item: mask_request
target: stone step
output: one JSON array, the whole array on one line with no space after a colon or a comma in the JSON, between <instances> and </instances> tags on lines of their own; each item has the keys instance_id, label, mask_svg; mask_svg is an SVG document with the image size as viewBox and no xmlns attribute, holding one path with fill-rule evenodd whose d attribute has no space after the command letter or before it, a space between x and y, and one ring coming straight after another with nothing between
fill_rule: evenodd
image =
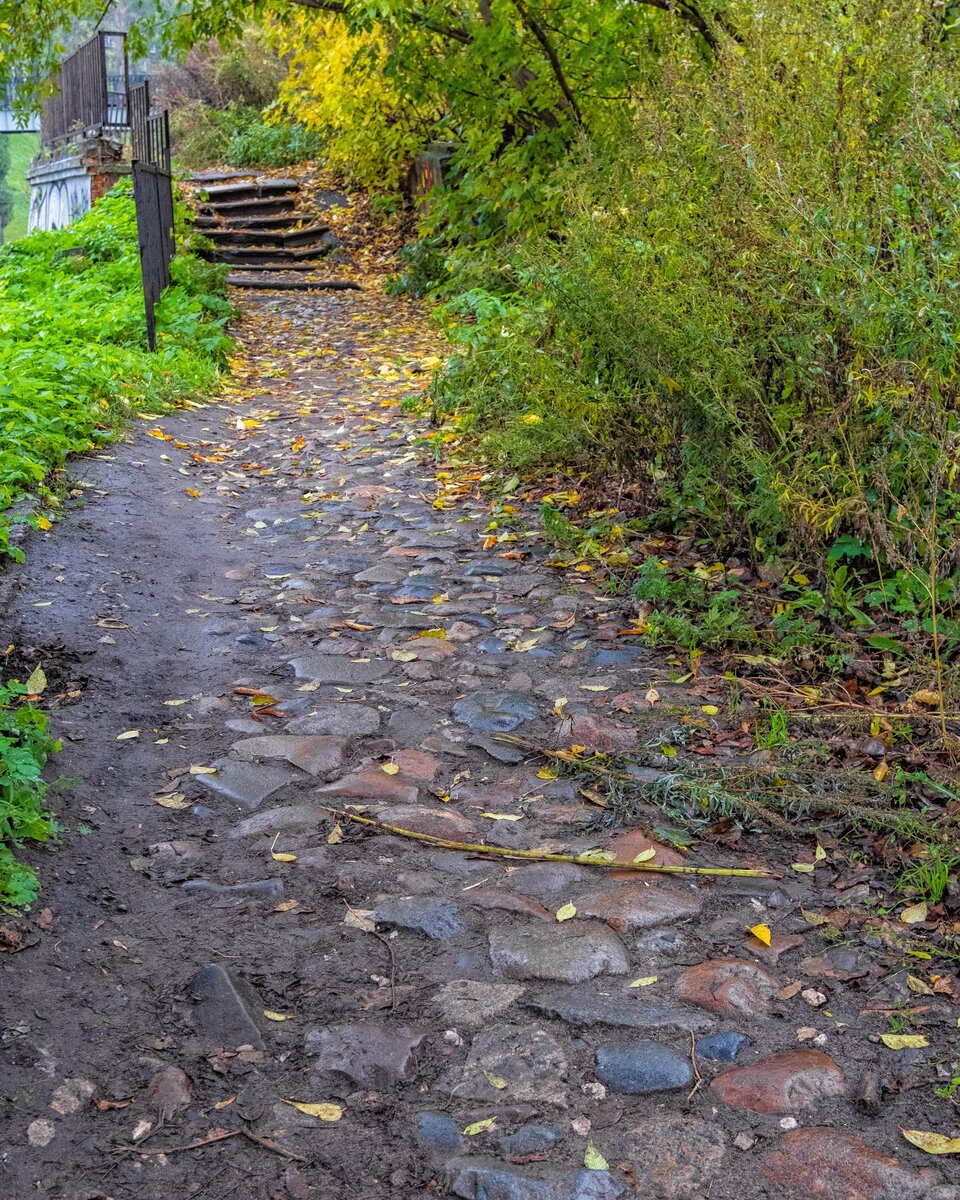
<instances>
[{"instance_id":1,"label":"stone step","mask_svg":"<svg viewBox=\"0 0 960 1200\"><path fill-rule=\"evenodd\" d=\"M257 225L212 228L206 231L206 235L219 245L225 243L248 249L279 247L292 247L313 244L318 244L318 250L324 245L318 241L329 231L329 226L319 224L288 228L272 229Z\"/></svg>"},{"instance_id":2,"label":"stone step","mask_svg":"<svg viewBox=\"0 0 960 1200\"><path fill-rule=\"evenodd\" d=\"M246 179L204 189L204 202L216 204L255 197L263 197L294 194L300 190L300 184L294 179Z\"/></svg>"},{"instance_id":3,"label":"stone step","mask_svg":"<svg viewBox=\"0 0 960 1200\"><path fill-rule=\"evenodd\" d=\"M332 280L312 281L300 278L285 278L267 273L251 275L228 275L227 282L231 286L248 289L294 291L330 290L343 291L358 291L363 290L358 283L346 280Z\"/></svg>"},{"instance_id":4,"label":"stone step","mask_svg":"<svg viewBox=\"0 0 960 1200\"><path fill-rule=\"evenodd\" d=\"M295 193L272 196L253 197L235 200L212 203L201 201L198 206L199 214L213 217L228 216L249 217L274 216L283 213L292 213L296 211L296 197Z\"/></svg>"},{"instance_id":5,"label":"stone step","mask_svg":"<svg viewBox=\"0 0 960 1200\"><path fill-rule=\"evenodd\" d=\"M223 217L210 214L197 215L193 219L194 226L199 229L208 229L285 228L305 218L293 208L291 211L258 217L251 217L245 214Z\"/></svg>"},{"instance_id":6,"label":"stone step","mask_svg":"<svg viewBox=\"0 0 960 1200\"><path fill-rule=\"evenodd\" d=\"M310 269L315 262L329 252L329 247L322 245L310 245L290 247L263 247L241 246L226 248L215 251L211 256L215 261L237 266L247 265L280 269L298 264L304 264L304 269Z\"/></svg>"}]
</instances>

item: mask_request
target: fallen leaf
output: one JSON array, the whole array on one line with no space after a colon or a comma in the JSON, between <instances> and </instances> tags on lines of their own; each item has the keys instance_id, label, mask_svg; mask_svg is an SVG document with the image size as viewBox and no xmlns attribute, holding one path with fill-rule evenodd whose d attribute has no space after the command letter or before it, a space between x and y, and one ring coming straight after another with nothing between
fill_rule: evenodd
<instances>
[{"instance_id":1,"label":"fallen leaf","mask_svg":"<svg viewBox=\"0 0 960 1200\"><path fill-rule=\"evenodd\" d=\"M486 818L498 821L518 821L522 819L522 815L514 814L504 814L488 812L482 812L480 815Z\"/></svg>"},{"instance_id":2,"label":"fallen leaf","mask_svg":"<svg viewBox=\"0 0 960 1200\"><path fill-rule=\"evenodd\" d=\"M658 690L654 688L650 688L645 695L645 699L652 704L657 703L660 699L660 694Z\"/></svg>"},{"instance_id":3,"label":"fallen leaf","mask_svg":"<svg viewBox=\"0 0 960 1200\"><path fill-rule=\"evenodd\" d=\"M395 775L399 773L400 767L393 763L382 764L382 770L389 775Z\"/></svg>"},{"instance_id":4,"label":"fallen leaf","mask_svg":"<svg viewBox=\"0 0 960 1200\"><path fill-rule=\"evenodd\" d=\"M710 704L701 706L701 711L708 715L716 715L720 712L718 706Z\"/></svg>"},{"instance_id":5,"label":"fallen leaf","mask_svg":"<svg viewBox=\"0 0 960 1200\"><path fill-rule=\"evenodd\" d=\"M290 1016L279 1013L272 1010L263 1010L263 1015L268 1019L272 1021L281 1022L290 1019Z\"/></svg>"},{"instance_id":6,"label":"fallen leaf","mask_svg":"<svg viewBox=\"0 0 960 1200\"><path fill-rule=\"evenodd\" d=\"M651 976L639 978L629 984L629 988L636 988L645 987L657 982L658 976L655 975Z\"/></svg>"},{"instance_id":7,"label":"fallen leaf","mask_svg":"<svg viewBox=\"0 0 960 1200\"><path fill-rule=\"evenodd\" d=\"M580 686L581 690L585 690L593 692L602 692L610 690L608 685L588 685L581 684Z\"/></svg>"},{"instance_id":8,"label":"fallen leaf","mask_svg":"<svg viewBox=\"0 0 960 1200\"><path fill-rule=\"evenodd\" d=\"M395 661L402 662L411 662L417 660L419 656L415 651L394 650L391 654L391 658Z\"/></svg>"},{"instance_id":9,"label":"fallen leaf","mask_svg":"<svg viewBox=\"0 0 960 1200\"><path fill-rule=\"evenodd\" d=\"M158 805L169 809L178 810L183 810L189 808L190 804L182 793L176 793L166 796L155 797L155 801Z\"/></svg>"},{"instance_id":10,"label":"fallen leaf","mask_svg":"<svg viewBox=\"0 0 960 1200\"><path fill-rule=\"evenodd\" d=\"M214 1104L214 1108L217 1110L222 1110L235 1102L237 1096L233 1096Z\"/></svg>"},{"instance_id":11,"label":"fallen leaf","mask_svg":"<svg viewBox=\"0 0 960 1200\"><path fill-rule=\"evenodd\" d=\"M884 1033L879 1036L884 1045L893 1050L899 1050L909 1048L925 1048L929 1046L929 1042L925 1036L917 1034L902 1034Z\"/></svg>"},{"instance_id":12,"label":"fallen leaf","mask_svg":"<svg viewBox=\"0 0 960 1200\"><path fill-rule=\"evenodd\" d=\"M298 899L292 899L283 902L274 907L273 912L288 912L293 910L298 907L299 903Z\"/></svg>"},{"instance_id":13,"label":"fallen leaf","mask_svg":"<svg viewBox=\"0 0 960 1200\"><path fill-rule=\"evenodd\" d=\"M810 863L805 863L798 862L791 864L793 870L800 873L813 873L814 869L814 864Z\"/></svg>"},{"instance_id":14,"label":"fallen leaf","mask_svg":"<svg viewBox=\"0 0 960 1200\"><path fill-rule=\"evenodd\" d=\"M763 944L769 948L771 945L771 932L769 927L764 924L758 924L749 928L749 932Z\"/></svg>"},{"instance_id":15,"label":"fallen leaf","mask_svg":"<svg viewBox=\"0 0 960 1200\"><path fill-rule=\"evenodd\" d=\"M907 985L910 991L916 994L925 995L934 995L934 989L925 982L917 977L907 974L906 979Z\"/></svg>"},{"instance_id":16,"label":"fallen leaf","mask_svg":"<svg viewBox=\"0 0 960 1200\"><path fill-rule=\"evenodd\" d=\"M30 675L24 685L28 695L41 695L47 686L47 680L44 672L41 666L37 666Z\"/></svg>"},{"instance_id":17,"label":"fallen leaf","mask_svg":"<svg viewBox=\"0 0 960 1200\"><path fill-rule=\"evenodd\" d=\"M272 852L272 859L277 862L281 862L288 863L297 861L297 855L291 853L279 852Z\"/></svg>"},{"instance_id":18,"label":"fallen leaf","mask_svg":"<svg viewBox=\"0 0 960 1200\"><path fill-rule=\"evenodd\" d=\"M538 778L551 781L557 779L559 774L554 768L548 767L544 767L536 772Z\"/></svg>"},{"instance_id":19,"label":"fallen leaf","mask_svg":"<svg viewBox=\"0 0 960 1200\"><path fill-rule=\"evenodd\" d=\"M374 910L360 910L349 908L345 914L343 923L347 926L352 928L356 928L369 933L375 933Z\"/></svg>"},{"instance_id":20,"label":"fallen leaf","mask_svg":"<svg viewBox=\"0 0 960 1200\"><path fill-rule=\"evenodd\" d=\"M138 738L140 735L140 730L138 729L127 731L117 736L116 740L128 740Z\"/></svg>"},{"instance_id":21,"label":"fallen leaf","mask_svg":"<svg viewBox=\"0 0 960 1200\"><path fill-rule=\"evenodd\" d=\"M635 865L653 859L656 855L656 850L654 847L650 847L636 855L632 861Z\"/></svg>"},{"instance_id":22,"label":"fallen leaf","mask_svg":"<svg viewBox=\"0 0 960 1200\"><path fill-rule=\"evenodd\" d=\"M488 1071L484 1071L483 1073L488 1082L493 1087L499 1090L505 1089L508 1085L506 1080Z\"/></svg>"},{"instance_id":23,"label":"fallen leaf","mask_svg":"<svg viewBox=\"0 0 960 1200\"><path fill-rule=\"evenodd\" d=\"M911 699L916 702L931 707L939 707L941 703L941 696L940 692L929 689L920 689L912 695Z\"/></svg>"},{"instance_id":24,"label":"fallen leaf","mask_svg":"<svg viewBox=\"0 0 960 1200\"><path fill-rule=\"evenodd\" d=\"M909 924L919 923L926 920L928 913L928 907L926 902L922 901L903 910L899 915L899 920L904 923Z\"/></svg>"},{"instance_id":25,"label":"fallen leaf","mask_svg":"<svg viewBox=\"0 0 960 1200\"><path fill-rule=\"evenodd\" d=\"M557 910L555 915L558 922L562 922L570 919L576 915L577 909L573 903L569 902Z\"/></svg>"},{"instance_id":26,"label":"fallen leaf","mask_svg":"<svg viewBox=\"0 0 960 1200\"><path fill-rule=\"evenodd\" d=\"M342 1118L343 1110L341 1105L329 1102L321 1102L313 1103L297 1102L287 1099L283 1099L283 1103L287 1104L305 1115L316 1117L324 1121L333 1122Z\"/></svg>"},{"instance_id":27,"label":"fallen leaf","mask_svg":"<svg viewBox=\"0 0 960 1200\"><path fill-rule=\"evenodd\" d=\"M905 1129L901 1127L901 1133L908 1142L929 1154L951 1154L960 1153L960 1138L953 1138L934 1132Z\"/></svg>"},{"instance_id":28,"label":"fallen leaf","mask_svg":"<svg viewBox=\"0 0 960 1200\"><path fill-rule=\"evenodd\" d=\"M200 775L217 774L218 772L217 768L199 765L191 765L189 768L189 774L194 775Z\"/></svg>"},{"instance_id":29,"label":"fallen leaf","mask_svg":"<svg viewBox=\"0 0 960 1200\"><path fill-rule=\"evenodd\" d=\"M609 1165L607 1161L594 1145L591 1140L587 1146L584 1155L584 1165L587 1169L601 1171L607 1170Z\"/></svg>"},{"instance_id":30,"label":"fallen leaf","mask_svg":"<svg viewBox=\"0 0 960 1200\"><path fill-rule=\"evenodd\" d=\"M338 823L336 823L326 839L328 844L336 845L342 843L343 839L342 826Z\"/></svg>"},{"instance_id":31,"label":"fallen leaf","mask_svg":"<svg viewBox=\"0 0 960 1200\"><path fill-rule=\"evenodd\" d=\"M464 1135L471 1136L481 1133L490 1128L495 1124L496 1117L490 1117L467 1126L463 1131Z\"/></svg>"}]
</instances>

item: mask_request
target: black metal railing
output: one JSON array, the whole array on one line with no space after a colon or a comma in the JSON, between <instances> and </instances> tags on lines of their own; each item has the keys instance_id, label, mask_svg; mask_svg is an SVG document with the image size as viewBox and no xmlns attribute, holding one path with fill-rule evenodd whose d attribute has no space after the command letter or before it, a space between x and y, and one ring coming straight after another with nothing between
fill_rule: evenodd
<instances>
[{"instance_id":1,"label":"black metal railing","mask_svg":"<svg viewBox=\"0 0 960 1200\"><path fill-rule=\"evenodd\" d=\"M59 72L50 80L56 90L45 102L41 114L41 141L48 146L76 134L94 130L124 129L128 127L129 68L126 47L126 34L101 30L64 60Z\"/></svg>"},{"instance_id":2,"label":"black metal railing","mask_svg":"<svg viewBox=\"0 0 960 1200\"><path fill-rule=\"evenodd\" d=\"M174 254L174 218L168 114L166 110L151 112L149 85L144 82L129 91L132 167L148 340L151 350L156 347L155 306L163 291L170 283L170 263Z\"/></svg>"},{"instance_id":3,"label":"black metal railing","mask_svg":"<svg viewBox=\"0 0 960 1200\"><path fill-rule=\"evenodd\" d=\"M168 111L164 109L156 113L151 110L149 83L145 81L130 89L129 104L132 160L148 163L170 172L171 167Z\"/></svg>"}]
</instances>

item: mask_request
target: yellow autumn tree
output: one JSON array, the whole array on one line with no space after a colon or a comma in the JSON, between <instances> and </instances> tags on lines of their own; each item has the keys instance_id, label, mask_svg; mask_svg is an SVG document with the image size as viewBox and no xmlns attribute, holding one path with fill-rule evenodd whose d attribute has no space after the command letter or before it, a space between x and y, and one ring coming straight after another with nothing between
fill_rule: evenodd
<instances>
[{"instance_id":1,"label":"yellow autumn tree","mask_svg":"<svg viewBox=\"0 0 960 1200\"><path fill-rule=\"evenodd\" d=\"M363 186L386 190L397 188L414 155L428 139L439 112L436 101L426 86L420 96L412 96L384 70L387 58L386 34L381 31L353 31L343 17L307 10L284 14L283 21L268 22L269 38L276 50L288 59L288 77L281 87L276 113L299 122L324 138L326 160Z\"/></svg>"}]
</instances>

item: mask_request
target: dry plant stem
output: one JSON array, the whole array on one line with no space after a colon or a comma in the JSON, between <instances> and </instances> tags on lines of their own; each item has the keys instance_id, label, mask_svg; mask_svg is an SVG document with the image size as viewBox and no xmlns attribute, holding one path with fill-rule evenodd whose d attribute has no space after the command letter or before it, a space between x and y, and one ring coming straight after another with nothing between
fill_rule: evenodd
<instances>
[{"instance_id":1,"label":"dry plant stem","mask_svg":"<svg viewBox=\"0 0 960 1200\"><path fill-rule=\"evenodd\" d=\"M113 1153L138 1153L147 1155L154 1154L170 1154L202 1148L240 1135L240 1130L221 1130L201 1140L182 1145L169 1147L143 1147L139 1145L118 1147Z\"/></svg>"},{"instance_id":2,"label":"dry plant stem","mask_svg":"<svg viewBox=\"0 0 960 1200\"><path fill-rule=\"evenodd\" d=\"M781 873L764 869L702 867L602 860L588 855L570 855L531 850L518 850L480 844L466 843L440 838L391 825L378 820L331 808L323 808L341 823L349 821L399 836L407 837L427 844L470 854L487 855L541 862L562 862L613 870L685 875L726 876L757 878L782 878Z\"/></svg>"}]
</instances>

